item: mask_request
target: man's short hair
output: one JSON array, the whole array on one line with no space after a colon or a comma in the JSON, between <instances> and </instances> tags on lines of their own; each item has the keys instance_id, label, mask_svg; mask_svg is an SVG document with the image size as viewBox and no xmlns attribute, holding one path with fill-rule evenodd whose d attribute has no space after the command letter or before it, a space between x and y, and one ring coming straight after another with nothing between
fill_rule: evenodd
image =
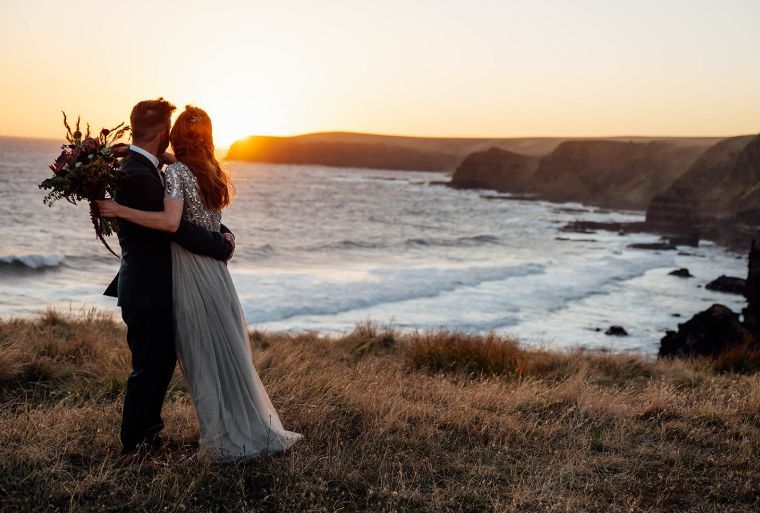
<instances>
[{"instance_id":1,"label":"man's short hair","mask_svg":"<svg viewBox=\"0 0 760 513\"><path fill-rule=\"evenodd\" d=\"M175 105L161 97L155 100L147 100L137 103L133 108L130 117L130 122L133 140L146 140L151 139L156 136L159 132L171 126L171 114L176 109Z\"/></svg>"}]
</instances>

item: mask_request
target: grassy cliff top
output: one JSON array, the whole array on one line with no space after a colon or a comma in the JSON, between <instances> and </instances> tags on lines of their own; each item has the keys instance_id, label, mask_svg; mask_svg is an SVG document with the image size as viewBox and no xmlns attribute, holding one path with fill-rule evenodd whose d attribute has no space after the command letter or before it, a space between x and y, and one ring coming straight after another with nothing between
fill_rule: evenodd
<instances>
[{"instance_id":1,"label":"grassy cliff top","mask_svg":"<svg viewBox=\"0 0 760 513\"><path fill-rule=\"evenodd\" d=\"M716 360L652 360L629 355L526 350L510 339L442 331L403 335L365 323L344 337L252 332L253 361L286 428L306 435L288 451L256 459L246 464L215 465L196 451L197 424L182 376L177 370L164 410L165 434L172 446L131 465L116 464L122 395L130 362L123 327L94 311L73 318L50 312L32 320L0 320L0 511L465 511L758 511L760 495L760 375L749 370L736 355Z\"/></svg>"}]
</instances>

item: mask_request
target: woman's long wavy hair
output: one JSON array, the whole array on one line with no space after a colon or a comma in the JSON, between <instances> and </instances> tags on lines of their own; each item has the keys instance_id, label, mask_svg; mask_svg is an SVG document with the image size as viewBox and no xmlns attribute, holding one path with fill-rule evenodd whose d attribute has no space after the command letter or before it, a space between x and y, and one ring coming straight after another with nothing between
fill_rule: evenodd
<instances>
[{"instance_id":1,"label":"woman's long wavy hair","mask_svg":"<svg viewBox=\"0 0 760 513\"><path fill-rule=\"evenodd\" d=\"M214 149L211 120L204 110L187 104L184 111L179 115L170 132L170 140L177 159L189 167L197 179L202 199L207 209L220 210L229 205L234 194L234 187L228 174L220 165L214 154Z\"/></svg>"}]
</instances>

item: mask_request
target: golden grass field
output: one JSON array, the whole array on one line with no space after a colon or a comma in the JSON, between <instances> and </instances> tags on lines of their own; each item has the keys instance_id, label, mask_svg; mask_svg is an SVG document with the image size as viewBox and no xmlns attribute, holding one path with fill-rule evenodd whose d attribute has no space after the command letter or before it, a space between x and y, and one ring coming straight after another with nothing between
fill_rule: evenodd
<instances>
[{"instance_id":1,"label":"golden grass field","mask_svg":"<svg viewBox=\"0 0 760 513\"><path fill-rule=\"evenodd\" d=\"M181 373L177 371L164 408L165 434L171 446L130 465L117 464L118 431L129 360L124 328L94 310L73 317L51 312L31 320L0 320L0 511L139 511L436 512L586 512L743 512L760 511L760 373L735 365L736 360L653 360L635 356L604 353L526 350L510 339L443 331L403 334L366 323L344 337L326 337L311 333L292 335L252 332L254 363L286 428L306 435L288 451L256 459L246 464L216 465L196 451L197 424Z\"/></svg>"}]
</instances>

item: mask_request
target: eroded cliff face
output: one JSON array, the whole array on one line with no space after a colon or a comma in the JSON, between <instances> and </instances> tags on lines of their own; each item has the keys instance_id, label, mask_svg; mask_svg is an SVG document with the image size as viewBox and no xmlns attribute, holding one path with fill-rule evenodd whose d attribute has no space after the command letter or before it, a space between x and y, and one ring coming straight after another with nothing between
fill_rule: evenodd
<instances>
[{"instance_id":1,"label":"eroded cliff face","mask_svg":"<svg viewBox=\"0 0 760 513\"><path fill-rule=\"evenodd\" d=\"M541 158L531 158L515 153L494 148L469 155L457 169L450 185L457 187L484 187L506 192L530 192L552 201L574 201L616 208L646 209L653 197L667 189L675 179L687 170L705 148L705 144L662 141L639 142L599 140L576 140L561 142L552 152Z\"/></svg>"},{"instance_id":2,"label":"eroded cliff face","mask_svg":"<svg viewBox=\"0 0 760 513\"><path fill-rule=\"evenodd\" d=\"M681 176L665 191L654 198L647 211L647 226L657 232L676 235L695 231L702 237L745 250L760 227L760 136L743 136L723 140L710 148Z\"/></svg>"},{"instance_id":3,"label":"eroded cliff face","mask_svg":"<svg viewBox=\"0 0 760 513\"><path fill-rule=\"evenodd\" d=\"M521 193L531 190L531 180L540 159L497 148L491 148L485 151L476 152L467 156L457 169L452 177L450 185L456 188L480 188L491 189L503 192L512 192Z\"/></svg>"},{"instance_id":4,"label":"eroded cliff face","mask_svg":"<svg viewBox=\"0 0 760 513\"><path fill-rule=\"evenodd\" d=\"M677 177L686 171L705 148L698 145L683 145L671 142L657 141L644 143L611 141L569 141L559 145L556 150L543 158L532 180L536 191L547 199L554 201L575 201L617 208L646 209L653 197L667 189Z\"/></svg>"}]
</instances>

